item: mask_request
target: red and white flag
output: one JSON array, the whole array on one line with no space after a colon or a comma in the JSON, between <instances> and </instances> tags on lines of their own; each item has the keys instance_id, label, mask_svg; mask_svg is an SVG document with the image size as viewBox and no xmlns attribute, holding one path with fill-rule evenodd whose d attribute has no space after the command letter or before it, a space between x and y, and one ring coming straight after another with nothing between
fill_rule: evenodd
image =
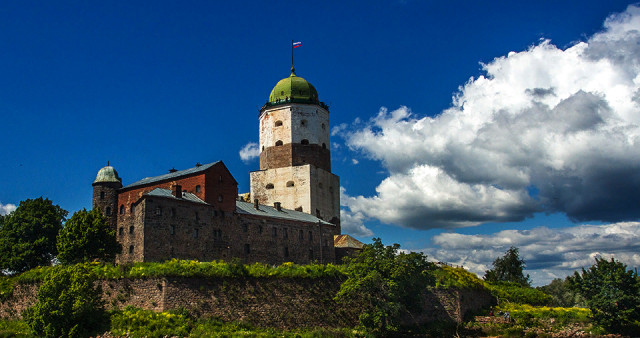
<instances>
[{"instance_id":1,"label":"red and white flag","mask_svg":"<svg viewBox=\"0 0 640 338\"><path fill-rule=\"evenodd\" d=\"M293 48L296 48L301 47L302 43L303 42L294 42L293 44Z\"/></svg>"}]
</instances>

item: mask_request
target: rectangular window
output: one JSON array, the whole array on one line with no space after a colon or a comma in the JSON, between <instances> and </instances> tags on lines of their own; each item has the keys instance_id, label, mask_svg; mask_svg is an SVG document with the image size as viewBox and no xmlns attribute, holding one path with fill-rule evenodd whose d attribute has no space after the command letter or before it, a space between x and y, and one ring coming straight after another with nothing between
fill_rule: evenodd
<instances>
[{"instance_id":1,"label":"rectangular window","mask_svg":"<svg viewBox=\"0 0 640 338\"><path fill-rule=\"evenodd\" d=\"M248 232L248 226L245 222L242 226L243 232L246 232L244 233Z\"/></svg>"},{"instance_id":2,"label":"rectangular window","mask_svg":"<svg viewBox=\"0 0 640 338\"><path fill-rule=\"evenodd\" d=\"M288 230L289 229L285 228L283 230L283 238L287 239L288 237Z\"/></svg>"},{"instance_id":3,"label":"rectangular window","mask_svg":"<svg viewBox=\"0 0 640 338\"><path fill-rule=\"evenodd\" d=\"M244 253L246 254L250 254L250 244L245 244L244 247Z\"/></svg>"},{"instance_id":4,"label":"rectangular window","mask_svg":"<svg viewBox=\"0 0 640 338\"><path fill-rule=\"evenodd\" d=\"M199 218L199 213L197 212L195 212L195 218L197 221L201 218Z\"/></svg>"},{"instance_id":5,"label":"rectangular window","mask_svg":"<svg viewBox=\"0 0 640 338\"><path fill-rule=\"evenodd\" d=\"M289 251L288 247L284 247L284 257L289 257Z\"/></svg>"},{"instance_id":6,"label":"rectangular window","mask_svg":"<svg viewBox=\"0 0 640 338\"><path fill-rule=\"evenodd\" d=\"M171 208L171 216L176 216L176 210L175 208Z\"/></svg>"},{"instance_id":7,"label":"rectangular window","mask_svg":"<svg viewBox=\"0 0 640 338\"><path fill-rule=\"evenodd\" d=\"M198 238L199 231L198 229L194 229L193 234L193 238Z\"/></svg>"},{"instance_id":8,"label":"rectangular window","mask_svg":"<svg viewBox=\"0 0 640 338\"><path fill-rule=\"evenodd\" d=\"M272 235L273 237L277 237L277 229L275 226L272 230Z\"/></svg>"},{"instance_id":9,"label":"rectangular window","mask_svg":"<svg viewBox=\"0 0 640 338\"><path fill-rule=\"evenodd\" d=\"M175 234L176 226L174 225L170 225L170 234L173 235Z\"/></svg>"},{"instance_id":10,"label":"rectangular window","mask_svg":"<svg viewBox=\"0 0 640 338\"><path fill-rule=\"evenodd\" d=\"M259 230L259 234L262 234L263 232L263 226L261 225L259 225L259 229L257 230Z\"/></svg>"},{"instance_id":11,"label":"rectangular window","mask_svg":"<svg viewBox=\"0 0 640 338\"><path fill-rule=\"evenodd\" d=\"M312 231L309 231L308 234L308 240L311 241L312 241L313 237L312 235Z\"/></svg>"},{"instance_id":12,"label":"rectangular window","mask_svg":"<svg viewBox=\"0 0 640 338\"><path fill-rule=\"evenodd\" d=\"M299 240L302 241L303 241L304 237L303 230L299 230Z\"/></svg>"}]
</instances>

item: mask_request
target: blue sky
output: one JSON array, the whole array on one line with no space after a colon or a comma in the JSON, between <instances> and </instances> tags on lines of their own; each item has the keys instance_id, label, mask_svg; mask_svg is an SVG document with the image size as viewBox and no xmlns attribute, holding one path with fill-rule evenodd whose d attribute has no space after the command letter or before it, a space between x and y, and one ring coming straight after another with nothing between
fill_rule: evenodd
<instances>
[{"instance_id":1,"label":"blue sky","mask_svg":"<svg viewBox=\"0 0 640 338\"><path fill-rule=\"evenodd\" d=\"M110 161L126 183L165 173L169 168L186 169L198 162L224 161L239 183L240 192L248 191L249 171L258 169L257 159L240 160L239 150L258 139L258 111L276 82L289 74L291 39L304 42L295 52L297 73L315 85L322 100L331 106L333 171L342 178L345 230L366 242L375 236L409 249L481 272L511 245L519 246L536 285L547 283L593 261L594 255L612 255L632 266L640 266L639 248L638 203L640 156L637 152L639 104L638 60L632 56L638 47L639 13L628 1L485 2L451 1L292 2L167 2L137 2L26 1L0 3L0 116L3 129L0 165L0 211L9 211L23 199L45 196L71 212L91 206L91 183L99 169Z\"/></svg>"}]
</instances>

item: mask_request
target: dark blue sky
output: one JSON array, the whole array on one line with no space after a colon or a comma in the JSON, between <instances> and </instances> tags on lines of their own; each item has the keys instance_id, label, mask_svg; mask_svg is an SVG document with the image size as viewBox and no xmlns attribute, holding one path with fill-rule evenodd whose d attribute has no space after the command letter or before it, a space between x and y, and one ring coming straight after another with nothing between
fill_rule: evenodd
<instances>
[{"instance_id":1,"label":"dark blue sky","mask_svg":"<svg viewBox=\"0 0 640 338\"><path fill-rule=\"evenodd\" d=\"M0 3L0 120L2 124L0 171L0 204L18 204L20 200L44 195L71 212L91 206L91 184L98 170L109 161L127 184L147 176L161 175L171 168L186 169L198 162L224 161L239 183L240 192L248 191L249 171L258 169L257 159L244 164L237 153L246 143L258 141L258 111L277 81L289 75L291 39L304 42L295 52L297 74L314 84L322 100L331 105L331 126L373 118L382 106L393 110L406 105L417 117L435 116L452 105L452 95L471 78L482 74L480 63L487 63L512 51L523 51L545 39L562 49L601 31L608 15L626 10L629 1L524 1L496 2L460 1L405 1L352 2L334 1L143 1L123 2L61 1L21 1ZM380 162L348 149L343 138L336 136L331 140L339 147L332 152L333 167L350 196L372 196L388 172ZM443 230L411 230L369 219L367 226L386 243L397 242L412 250L430 246L430 238ZM491 233L506 228L526 228L539 225L558 227L571 224L562 213L549 216L540 215L523 223L494 223L456 230L462 233Z\"/></svg>"}]
</instances>

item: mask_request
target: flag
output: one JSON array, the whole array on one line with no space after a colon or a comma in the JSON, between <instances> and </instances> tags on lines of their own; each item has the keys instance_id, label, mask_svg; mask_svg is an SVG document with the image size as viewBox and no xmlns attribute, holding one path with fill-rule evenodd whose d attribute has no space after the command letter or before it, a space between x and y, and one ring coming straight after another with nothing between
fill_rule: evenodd
<instances>
[{"instance_id":1,"label":"flag","mask_svg":"<svg viewBox=\"0 0 640 338\"><path fill-rule=\"evenodd\" d=\"M294 42L293 44L293 48L296 48L301 47L302 43L300 42Z\"/></svg>"}]
</instances>

